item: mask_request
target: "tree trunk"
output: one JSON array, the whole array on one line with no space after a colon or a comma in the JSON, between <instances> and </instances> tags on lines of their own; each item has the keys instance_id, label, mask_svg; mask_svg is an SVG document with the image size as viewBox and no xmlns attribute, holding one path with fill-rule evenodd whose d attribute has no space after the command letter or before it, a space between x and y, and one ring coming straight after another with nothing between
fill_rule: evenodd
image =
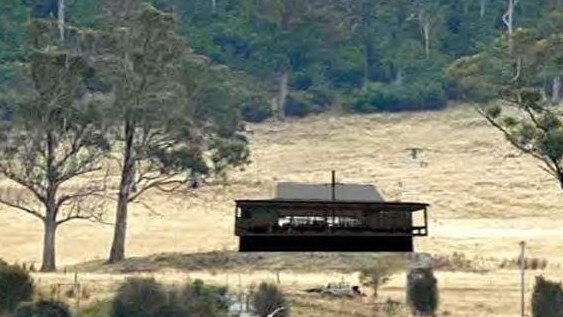
<instances>
[{"instance_id":1,"label":"tree trunk","mask_svg":"<svg viewBox=\"0 0 563 317\"><path fill-rule=\"evenodd\" d=\"M559 9L560 5L560 0L550 0L550 8L555 10Z\"/></svg>"},{"instance_id":2,"label":"tree trunk","mask_svg":"<svg viewBox=\"0 0 563 317\"><path fill-rule=\"evenodd\" d=\"M552 103L557 106L561 99L560 95L561 91L561 78L560 76L556 76L553 80L552 91Z\"/></svg>"},{"instance_id":3,"label":"tree trunk","mask_svg":"<svg viewBox=\"0 0 563 317\"><path fill-rule=\"evenodd\" d=\"M58 0L58 11L57 16L58 14L58 20L59 34L61 42L63 42L65 36L64 32L65 16L65 0Z\"/></svg>"},{"instance_id":4,"label":"tree trunk","mask_svg":"<svg viewBox=\"0 0 563 317\"><path fill-rule=\"evenodd\" d=\"M123 164L120 184L119 186L118 199L116 213L116 218L114 230L114 235L108 263L116 263L123 260L125 257L125 246L128 211L128 207L133 169L134 169L133 144L134 132L134 126L129 120L125 125L125 143L123 151Z\"/></svg>"},{"instance_id":5,"label":"tree trunk","mask_svg":"<svg viewBox=\"0 0 563 317\"><path fill-rule=\"evenodd\" d=\"M278 115L279 119L283 119L285 116L285 106L288 94L288 86L289 74L288 70L284 70L280 77L279 86L278 111Z\"/></svg>"},{"instance_id":6,"label":"tree trunk","mask_svg":"<svg viewBox=\"0 0 563 317\"><path fill-rule=\"evenodd\" d=\"M395 81L395 83L401 85L403 82L403 74L401 69L399 67L396 72Z\"/></svg>"},{"instance_id":7,"label":"tree trunk","mask_svg":"<svg viewBox=\"0 0 563 317\"><path fill-rule=\"evenodd\" d=\"M368 43L364 43L364 55L363 68L364 73L363 86L364 87L368 84L369 80L370 59L370 52L369 45Z\"/></svg>"},{"instance_id":8,"label":"tree trunk","mask_svg":"<svg viewBox=\"0 0 563 317\"><path fill-rule=\"evenodd\" d=\"M508 32L509 49L509 53L512 53L513 49L513 22L514 4L514 0L508 0L507 5L507 10L505 14L504 14L502 18L503 22L507 28Z\"/></svg>"},{"instance_id":9,"label":"tree trunk","mask_svg":"<svg viewBox=\"0 0 563 317\"><path fill-rule=\"evenodd\" d=\"M487 0L480 0L480 17L484 17L486 12L486 8Z\"/></svg>"},{"instance_id":10,"label":"tree trunk","mask_svg":"<svg viewBox=\"0 0 563 317\"><path fill-rule=\"evenodd\" d=\"M56 270L55 254L55 238L57 225L57 218L58 208L56 198L57 190L58 186L57 181L57 173L55 165L55 159L56 137L52 131L48 131L46 135L46 168L47 172L46 176L47 182L47 187L43 203L45 207L45 217L43 218L44 226L44 230L43 253L41 271L44 272L52 272Z\"/></svg>"},{"instance_id":11,"label":"tree trunk","mask_svg":"<svg viewBox=\"0 0 563 317\"><path fill-rule=\"evenodd\" d=\"M425 45L425 49L426 57L428 58L430 54L430 25L429 21L425 21L423 27Z\"/></svg>"},{"instance_id":12,"label":"tree trunk","mask_svg":"<svg viewBox=\"0 0 563 317\"><path fill-rule=\"evenodd\" d=\"M52 272L56 270L55 253L55 242L57 225L54 219L45 218L44 221L44 231L43 248L42 261L41 272Z\"/></svg>"},{"instance_id":13,"label":"tree trunk","mask_svg":"<svg viewBox=\"0 0 563 317\"><path fill-rule=\"evenodd\" d=\"M211 0L212 13L215 14L216 12L216 0Z\"/></svg>"}]
</instances>

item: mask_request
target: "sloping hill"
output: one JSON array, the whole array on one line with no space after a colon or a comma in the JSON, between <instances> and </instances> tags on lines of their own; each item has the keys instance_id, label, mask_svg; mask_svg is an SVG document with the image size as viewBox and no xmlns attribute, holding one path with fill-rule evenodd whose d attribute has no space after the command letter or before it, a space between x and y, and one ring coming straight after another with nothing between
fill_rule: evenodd
<instances>
[{"instance_id":1,"label":"sloping hill","mask_svg":"<svg viewBox=\"0 0 563 317\"><path fill-rule=\"evenodd\" d=\"M135 276L146 274L170 283L178 283L189 277L200 277L211 283L227 283L234 287L279 278L272 270L285 269L281 274L282 285L293 297L296 316L349 316L351 303L330 301L333 307L321 300L303 297L302 289L343 279L356 284L358 276L347 271L370 265L375 256L307 255L242 255L235 252L237 241L233 235L234 207L233 198L271 197L276 181L297 181L324 182L330 180L330 170L337 169L339 181L373 183L387 199L399 199L402 187L418 187L418 192L405 195L404 199L430 202L430 237L416 239L417 251L444 255L451 266L436 273L440 287L441 315L470 316L515 316L519 311L519 275L515 263L519 250L518 241L528 241L528 256L547 261L548 267L540 271L529 271L526 284L532 286L534 275L543 274L552 279L561 279L563 259L563 194L554 181L531 159L520 155L508 146L501 137L470 109L456 108L444 112L382 115L333 117L326 115L302 120L249 126L254 162L243 171L235 172L225 184L209 184L190 194L164 195L151 192L145 200L158 214L152 213L139 204L133 207L129 224L128 255L136 257L114 267L100 267L103 261L94 261L78 266L81 270L95 273L81 273L79 279L95 295L92 300L110 296L127 272ZM107 255L112 227L98 224L79 223L60 229L57 246L59 265L102 259ZM0 256L9 261L40 262L41 224L33 219L6 209L1 209ZM396 273L381 291L381 297L404 301L405 262L399 259ZM53 284L72 281L73 274L37 274L38 285L48 290ZM424 147L427 167L413 167L408 164L408 147ZM332 307L329 314L320 307ZM527 298L531 297L531 287L527 288ZM485 263L487 271L477 270ZM364 304L361 309L371 312Z\"/></svg>"},{"instance_id":2,"label":"sloping hill","mask_svg":"<svg viewBox=\"0 0 563 317\"><path fill-rule=\"evenodd\" d=\"M409 200L421 200L430 203L430 237L417 240L417 251L436 253L461 251L469 255L514 258L517 253L517 242L523 238L529 241L531 254L557 261L563 261L559 256L563 250L563 206L562 193L553 180L540 169L537 162L516 152L469 107L459 107L442 112L413 113L334 117L326 115L281 123L270 123L248 126L254 162L243 171L234 172L225 184L209 184L194 193L177 195L149 194L143 201L155 210L156 214L139 205L132 207L127 254L141 256L164 252L202 252L214 250L234 250L237 242L233 235L234 199L272 196L276 181L297 181L322 182L330 180L330 169L338 170L338 181L375 184L387 199L399 199L402 186L418 187L419 192L403 197ZM105 258L110 242L112 227L98 224L79 223L62 227L58 235L57 252L60 265ZM4 208L0 212L3 225L0 231L0 256L10 261L40 261L41 223L32 218ZM421 147L430 149L424 153L428 166L424 168L412 168L408 163L408 147ZM108 220L113 219L110 208Z\"/></svg>"}]
</instances>

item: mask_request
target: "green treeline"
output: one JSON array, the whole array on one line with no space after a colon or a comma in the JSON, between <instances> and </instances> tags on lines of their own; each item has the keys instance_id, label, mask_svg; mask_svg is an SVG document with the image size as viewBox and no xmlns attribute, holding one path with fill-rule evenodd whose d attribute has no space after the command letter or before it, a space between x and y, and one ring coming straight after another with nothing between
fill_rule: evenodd
<instances>
[{"instance_id":1,"label":"green treeline","mask_svg":"<svg viewBox=\"0 0 563 317\"><path fill-rule=\"evenodd\" d=\"M446 0L171 0L152 0L152 4L163 11L176 13L181 23L181 32L194 52L205 56L214 63L226 65L242 74L255 91L241 102L242 113L248 121L259 121L270 116L303 116L313 112L320 112L335 104L342 105L348 110L362 112L435 109L442 108L448 100L456 100L464 96L455 83L446 76L448 66L458 58L475 54L493 45L500 35L509 31L507 23L511 1L493 0L460 1ZM0 59L3 65L0 80L9 81L9 63L27 56L24 25L29 17L56 18L58 0L3 0L1 5L0 44ZM545 28L550 16L563 5L561 0L527 0L516 1L512 11L512 28ZM66 18L69 23L83 27L91 27L97 24L105 7L97 0L67 0Z\"/></svg>"}]
</instances>

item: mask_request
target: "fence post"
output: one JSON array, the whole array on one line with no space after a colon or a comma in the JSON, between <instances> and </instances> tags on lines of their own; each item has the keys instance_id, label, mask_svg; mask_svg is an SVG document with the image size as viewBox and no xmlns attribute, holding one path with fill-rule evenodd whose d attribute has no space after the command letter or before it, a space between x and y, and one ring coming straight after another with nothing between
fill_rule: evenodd
<instances>
[{"instance_id":1,"label":"fence post","mask_svg":"<svg viewBox=\"0 0 563 317\"><path fill-rule=\"evenodd\" d=\"M525 271L526 267L525 262L526 264L525 257L525 243L526 242L522 241L520 242L521 250L520 262L521 278L521 317L525 317Z\"/></svg>"}]
</instances>

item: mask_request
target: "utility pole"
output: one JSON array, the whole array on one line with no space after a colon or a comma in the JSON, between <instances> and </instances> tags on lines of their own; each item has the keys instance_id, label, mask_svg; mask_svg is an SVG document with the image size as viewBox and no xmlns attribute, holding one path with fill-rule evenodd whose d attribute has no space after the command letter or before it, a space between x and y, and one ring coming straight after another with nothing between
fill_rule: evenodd
<instances>
[{"instance_id":1,"label":"utility pole","mask_svg":"<svg viewBox=\"0 0 563 317\"><path fill-rule=\"evenodd\" d=\"M522 241L520 242L521 250L520 262L521 278L521 317L525 317L525 264L525 243L526 242Z\"/></svg>"}]
</instances>

